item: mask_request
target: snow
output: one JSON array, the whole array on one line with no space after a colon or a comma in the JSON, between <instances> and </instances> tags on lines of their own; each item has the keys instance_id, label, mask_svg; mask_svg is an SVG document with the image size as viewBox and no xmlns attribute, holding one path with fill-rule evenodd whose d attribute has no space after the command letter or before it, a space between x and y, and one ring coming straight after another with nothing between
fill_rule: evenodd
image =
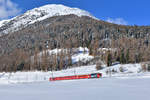
<instances>
[{"instance_id":1,"label":"snow","mask_svg":"<svg viewBox=\"0 0 150 100\"><path fill-rule=\"evenodd\" d=\"M88 16L92 18L97 19L88 12L83 10L82 10L78 8L71 8L63 5L57 4L48 4L50 5L41 6L43 7L35 8L33 9L28 11L22 15L18 16L15 17L6 21L0 21L0 27L4 26L7 21L7 23L11 22L11 26L7 29L3 31L6 34L10 32L11 31L15 31L19 30L22 26L25 27L30 24L32 24L38 21L41 21L48 18L55 16L68 15L73 14L79 16L79 17L84 16Z\"/></svg>"},{"instance_id":2,"label":"snow","mask_svg":"<svg viewBox=\"0 0 150 100\"><path fill-rule=\"evenodd\" d=\"M88 48L78 47L80 48L77 48L78 53L72 56L72 63L75 63L80 61L85 62L92 60L94 57L90 55L89 56L89 52Z\"/></svg>"},{"instance_id":3,"label":"snow","mask_svg":"<svg viewBox=\"0 0 150 100\"><path fill-rule=\"evenodd\" d=\"M79 62L79 61L86 62L92 60L94 57L90 55L89 56L89 52L88 48L78 47L80 48L73 48L72 50L77 52L73 55L72 56L72 62L73 64ZM46 50L46 52L50 55L54 54L58 54L63 50L63 52L67 52L67 49L57 49L58 48L50 50L50 49ZM43 51L38 54L38 58L41 58L43 52L44 55L44 51ZM33 56L31 58L34 62L34 56Z\"/></svg>"},{"instance_id":4,"label":"snow","mask_svg":"<svg viewBox=\"0 0 150 100\"><path fill-rule=\"evenodd\" d=\"M30 83L28 84L14 84L4 85L0 85L0 94L1 100L149 100L150 86L149 87L150 79L139 79L135 78L133 79L129 79L103 78L104 79L78 80L65 81L49 82Z\"/></svg>"},{"instance_id":5,"label":"snow","mask_svg":"<svg viewBox=\"0 0 150 100\"><path fill-rule=\"evenodd\" d=\"M150 73L144 73L141 71L141 67L140 64L127 64L123 65L119 64L117 65L115 65L109 68L107 67L105 67L101 70L96 71L96 65L84 66L77 67L68 69L66 70L56 71L50 72L52 71L47 72L37 71L24 72L8 73L0 73L0 84L4 84L19 83L23 83L40 82L44 82L49 81L50 76L51 77L66 76L77 75L81 75L95 73L102 73L103 76L101 77L105 78L109 78L109 77L122 79L135 78L150 78ZM111 73L111 77L110 74L107 74L107 70L111 70L113 69L117 71L115 73ZM120 67L123 67L125 69L124 72L120 72Z\"/></svg>"},{"instance_id":6,"label":"snow","mask_svg":"<svg viewBox=\"0 0 150 100\"><path fill-rule=\"evenodd\" d=\"M72 58L72 62L75 63L80 61L84 62L92 60L94 57L93 56L89 56L89 54L87 53L84 54L80 53L82 54L73 55Z\"/></svg>"},{"instance_id":7,"label":"snow","mask_svg":"<svg viewBox=\"0 0 150 100\"><path fill-rule=\"evenodd\" d=\"M113 70L117 72L113 74L116 75L120 76L121 74L125 74L136 73L136 74L142 72L141 64L117 64L115 65L114 65L110 67L105 68L101 71L106 72L108 70ZM123 72L120 71L120 68L122 68ZM118 74L119 74L120 75L118 75Z\"/></svg>"},{"instance_id":8,"label":"snow","mask_svg":"<svg viewBox=\"0 0 150 100\"><path fill-rule=\"evenodd\" d=\"M95 70L94 66L82 66L84 67L73 68L65 70L60 71L46 72L39 71L31 72L24 72L8 73L0 73L0 84L4 84L17 83L26 83L35 82L39 82L48 81L49 79L49 77L53 77L64 76L73 75L77 74L75 75L88 74L93 73Z\"/></svg>"},{"instance_id":9,"label":"snow","mask_svg":"<svg viewBox=\"0 0 150 100\"><path fill-rule=\"evenodd\" d=\"M0 22L0 28L2 26L10 20L3 20L1 21Z\"/></svg>"},{"instance_id":10,"label":"snow","mask_svg":"<svg viewBox=\"0 0 150 100\"><path fill-rule=\"evenodd\" d=\"M72 8L62 5L50 4L52 5L46 5L42 7L33 9L32 11L31 9L31 14L29 10L29 14L40 15L40 14L35 11L44 11L45 13L49 13L45 16L41 17L38 19L37 18L38 21L43 20L50 17L55 16L68 15L73 14L79 16L79 17L84 16L88 16L94 18L96 18L91 15L91 14L86 11L82 10L78 8ZM35 21L31 22L32 23Z\"/></svg>"}]
</instances>

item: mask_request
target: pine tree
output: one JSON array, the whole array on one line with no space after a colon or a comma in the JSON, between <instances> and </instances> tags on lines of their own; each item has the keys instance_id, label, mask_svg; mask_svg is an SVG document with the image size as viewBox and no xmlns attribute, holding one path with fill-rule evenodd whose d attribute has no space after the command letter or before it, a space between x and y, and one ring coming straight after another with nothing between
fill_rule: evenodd
<instances>
[{"instance_id":1,"label":"pine tree","mask_svg":"<svg viewBox=\"0 0 150 100\"><path fill-rule=\"evenodd\" d=\"M107 66L111 66L112 64L112 56L109 50L107 56L106 62L107 60Z\"/></svg>"}]
</instances>

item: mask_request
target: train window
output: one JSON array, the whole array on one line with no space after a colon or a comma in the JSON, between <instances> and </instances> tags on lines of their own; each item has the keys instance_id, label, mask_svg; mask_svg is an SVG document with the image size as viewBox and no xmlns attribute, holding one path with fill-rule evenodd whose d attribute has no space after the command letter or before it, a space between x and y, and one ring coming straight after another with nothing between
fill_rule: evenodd
<instances>
[{"instance_id":1,"label":"train window","mask_svg":"<svg viewBox=\"0 0 150 100\"><path fill-rule=\"evenodd\" d=\"M97 78L97 74L91 74L91 78Z\"/></svg>"}]
</instances>

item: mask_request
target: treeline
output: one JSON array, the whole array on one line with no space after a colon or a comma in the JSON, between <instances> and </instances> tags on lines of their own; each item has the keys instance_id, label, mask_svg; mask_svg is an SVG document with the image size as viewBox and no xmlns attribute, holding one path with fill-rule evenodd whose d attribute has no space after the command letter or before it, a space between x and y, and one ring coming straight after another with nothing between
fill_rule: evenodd
<instances>
[{"instance_id":1,"label":"treeline","mask_svg":"<svg viewBox=\"0 0 150 100\"><path fill-rule=\"evenodd\" d=\"M40 48L35 48L34 52L30 52L25 50L26 49L17 49L15 50L11 53L0 57L0 71L10 72L13 71L13 72L20 71L39 70L46 71L51 71L55 70L56 71L69 68L72 67L73 63L72 62L72 56L74 53L73 49L71 47L71 42L69 42L65 49L61 48L61 51L57 51L57 53L51 53L49 52L50 48L49 44L47 42L47 46L43 47L42 52ZM125 37L116 40L112 39L108 40L110 41L109 47L108 47L104 49L100 47L98 39L94 40L94 42L92 41L89 47L89 54L94 56L95 58L100 57L98 58L103 61L108 65L106 66L110 66L114 63L112 62L118 62L122 64L135 63L145 62L150 61L150 44L147 45L144 41L144 39L138 39ZM48 45L48 49L47 47Z\"/></svg>"},{"instance_id":2,"label":"treeline","mask_svg":"<svg viewBox=\"0 0 150 100\"><path fill-rule=\"evenodd\" d=\"M122 38L115 40L112 39L110 45L110 50L105 51L107 52L103 55L104 56L100 55L104 62L105 61L107 65L107 66L111 66L113 62L118 62L122 64L135 63L146 62L150 61L150 44L145 43L144 39L140 39L130 38L125 37L123 38Z\"/></svg>"},{"instance_id":3,"label":"treeline","mask_svg":"<svg viewBox=\"0 0 150 100\"><path fill-rule=\"evenodd\" d=\"M51 71L55 70L56 71L64 69L66 69L72 66L72 54L70 49L62 49L59 51L56 50L56 53L50 53L48 49L46 50L42 51L44 52L37 53L39 52L35 53L35 55L31 58L32 62L32 66L35 66L31 68L34 70L40 70L47 71Z\"/></svg>"},{"instance_id":4,"label":"treeline","mask_svg":"<svg viewBox=\"0 0 150 100\"><path fill-rule=\"evenodd\" d=\"M34 55L29 54L29 52L25 52L25 51L21 49L20 49L15 50L15 51L8 55L2 56L0 59L0 66L1 64L0 71L3 72L8 72L25 71L36 71L34 70L43 71L56 71L69 68L72 66L72 59L71 50L69 49L65 50L63 49L59 52L58 50L58 53L49 53L49 49L45 49L45 50L41 52L40 53L38 49L35 49L35 51Z\"/></svg>"}]
</instances>

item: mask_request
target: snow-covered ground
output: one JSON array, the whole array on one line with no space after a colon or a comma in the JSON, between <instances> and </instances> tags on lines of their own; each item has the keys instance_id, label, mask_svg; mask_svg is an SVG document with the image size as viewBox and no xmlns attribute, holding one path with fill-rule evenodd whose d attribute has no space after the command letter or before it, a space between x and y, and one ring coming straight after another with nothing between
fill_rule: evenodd
<instances>
[{"instance_id":1,"label":"snow-covered ground","mask_svg":"<svg viewBox=\"0 0 150 100\"><path fill-rule=\"evenodd\" d=\"M129 79L131 78L126 79L110 78L102 78L104 79L78 80L63 81L51 82L40 82L36 83L20 84L14 84L4 85L0 85L0 99L3 100L149 100L150 87L149 82L150 84L150 78L135 78Z\"/></svg>"},{"instance_id":2,"label":"snow-covered ground","mask_svg":"<svg viewBox=\"0 0 150 100\"><path fill-rule=\"evenodd\" d=\"M73 48L72 50L76 52L76 53L72 55L72 62L73 64L79 62L79 61L86 62L92 60L94 57L90 55L89 56L89 52L88 48L78 47L80 48ZM56 49L58 48L54 49L50 50L51 49L46 50L46 53L48 53L48 55L59 54L61 51L66 52L67 52L67 49ZM44 50L42 53L41 51L38 55L38 57L40 60L43 53L44 55ZM34 61L34 56L31 57L32 61Z\"/></svg>"},{"instance_id":3,"label":"snow-covered ground","mask_svg":"<svg viewBox=\"0 0 150 100\"><path fill-rule=\"evenodd\" d=\"M5 73L0 73L0 96L1 100L55 100L84 100L82 99L89 100L149 100L150 87L149 82L150 84L150 73L148 72L143 72L142 73L140 64L128 64L124 65L118 64L109 68L105 67L101 70L97 71L95 67L97 66L95 65L87 66L83 66L60 71L50 72L27 72ZM103 77L98 79L88 79L74 80L54 81L52 82L48 81L49 77L65 76L72 75L96 73L97 72L101 72L103 75ZM115 70L115 72L110 74L106 74L108 70ZM122 67L124 71L125 72L120 72L120 67Z\"/></svg>"},{"instance_id":4,"label":"snow-covered ground","mask_svg":"<svg viewBox=\"0 0 150 100\"><path fill-rule=\"evenodd\" d=\"M103 74L102 78L110 78L108 77L117 78L150 78L150 73L146 72L144 74L141 70L141 68L140 64L128 64L124 65L118 64L119 65L115 65L109 68L107 67L105 67L101 70L97 71L96 69L96 65L84 66L73 68L67 69L67 70L48 72L42 72L38 71L32 72L24 72L8 73L0 73L0 84L4 84L17 83L22 83L39 82L44 82L49 81L49 78L52 77L62 76L79 75L86 74L97 73L99 72ZM107 72L110 70L115 70L115 72L109 73ZM120 72L120 68L121 66L124 71L125 72Z\"/></svg>"}]
</instances>

